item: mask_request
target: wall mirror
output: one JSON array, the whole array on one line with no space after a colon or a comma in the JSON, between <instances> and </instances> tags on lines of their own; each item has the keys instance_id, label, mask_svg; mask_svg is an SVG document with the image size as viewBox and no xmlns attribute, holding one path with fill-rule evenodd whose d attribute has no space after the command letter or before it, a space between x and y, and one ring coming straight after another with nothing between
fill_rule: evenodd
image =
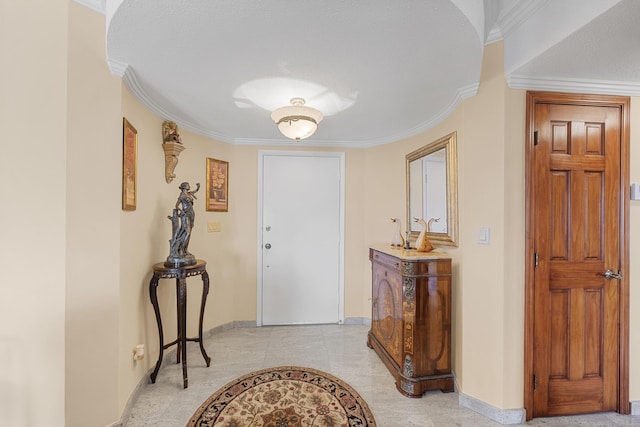
<instances>
[{"instance_id":1,"label":"wall mirror","mask_svg":"<svg viewBox=\"0 0 640 427\"><path fill-rule=\"evenodd\" d=\"M456 132L452 133L406 155L407 215L407 228L410 232L411 241L415 241L421 229L420 225L412 220L414 218L421 218L428 222L432 219L428 234L428 238L434 245L458 247L457 180Z\"/></svg>"}]
</instances>

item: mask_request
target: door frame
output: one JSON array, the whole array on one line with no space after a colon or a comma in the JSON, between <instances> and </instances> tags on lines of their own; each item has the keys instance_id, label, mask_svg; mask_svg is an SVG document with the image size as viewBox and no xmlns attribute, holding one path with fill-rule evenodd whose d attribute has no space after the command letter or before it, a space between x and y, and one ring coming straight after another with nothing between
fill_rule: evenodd
<instances>
[{"instance_id":1,"label":"door frame","mask_svg":"<svg viewBox=\"0 0 640 427\"><path fill-rule=\"evenodd\" d=\"M290 151L270 150L258 150L258 178L257 223L257 313L256 326L262 326L262 314L263 276L262 272L263 260L263 198L264 156L271 156L302 157L330 157L339 159L340 182L339 197L339 244L338 289L339 295L338 302L339 324L343 324L345 319L344 312L344 261L345 219L345 152Z\"/></svg>"},{"instance_id":2,"label":"door frame","mask_svg":"<svg viewBox=\"0 0 640 427\"><path fill-rule=\"evenodd\" d=\"M556 104L617 107L621 109L620 186L620 243L619 247L620 271L623 277L619 282L619 332L618 361L619 365L618 380L617 413L630 414L629 387L629 213L630 188L629 168L630 132L629 111L630 101L629 97L619 96L575 94L547 92L528 91L526 97L525 170L525 210L526 214L525 237L525 295L524 356L524 405L527 420L532 419L534 398L534 322L535 318L534 295L534 217L533 212L534 206L532 182L534 155L535 105L543 103Z\"/></svg>"}]
</instances>

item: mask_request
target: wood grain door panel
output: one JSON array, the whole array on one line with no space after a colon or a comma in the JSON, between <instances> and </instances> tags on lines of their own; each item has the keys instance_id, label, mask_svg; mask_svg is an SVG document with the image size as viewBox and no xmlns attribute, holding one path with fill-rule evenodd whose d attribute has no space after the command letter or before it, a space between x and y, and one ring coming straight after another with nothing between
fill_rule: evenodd
<instances>
[{"instance_id":1,"label":"wood grain door panel","mask_svg":"<svg viewBox=\"0 0 640 427\"><path fill-rule=\"evenodd\" d=\"M531 326L527 340L530 363L526 371L533 373L533 381L524 381L533 387L533 393L525 389L525 398L529 403L527 418L620 410L620 386L628 386L620 381L621 364L620 333L621 305L620 280L604 278L605 270L621 271L625 250L620 220L625 212L625 181L623 151L624 132L622 107L614 105L590 105L584 102L570 103L530 102L530 126L538 134L528 153L528 245L536 262L528 270L527 317Z\"/></svg>"},{"instance_id":2,"label":"wood grain door panel","mask_svg":"<svg viewBox=\"0 0 640 427\"><path fill-rule=\"evenodd\" d=\"M400 274L377 264L373 264L372 309L372 325L371 330L378 340L383 344L394 361L398 366L402 366L402 300L402 278Z\"/></svg>"}]
</instances>

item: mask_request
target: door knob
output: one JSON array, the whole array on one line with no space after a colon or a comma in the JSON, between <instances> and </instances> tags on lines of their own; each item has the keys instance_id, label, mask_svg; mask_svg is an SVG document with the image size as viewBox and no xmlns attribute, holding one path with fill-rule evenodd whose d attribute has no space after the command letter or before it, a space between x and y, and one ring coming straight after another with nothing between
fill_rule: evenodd
<instances>
[{"instance_id":1,"label":"door knob","mask_svg":"<svg viewBox=\"0 0 640 427\"><path fill-rule=\"evenodd\" d=\"M609 269L603 273L603 274L605 278L609 280L614 279L622 279L622 275L618 273L615 273L613 270Z\"/></svg>"},{"instance_id":2,"label":"door knob","mask_svg":"<svg viewBox=\"0 0 640 427\"><path fill-rule=\"evenodd\" d=\"M270 249L271 248L271 244L270 243L266 243L264 247L267 249Z\"/></svg>"}]
</instances>

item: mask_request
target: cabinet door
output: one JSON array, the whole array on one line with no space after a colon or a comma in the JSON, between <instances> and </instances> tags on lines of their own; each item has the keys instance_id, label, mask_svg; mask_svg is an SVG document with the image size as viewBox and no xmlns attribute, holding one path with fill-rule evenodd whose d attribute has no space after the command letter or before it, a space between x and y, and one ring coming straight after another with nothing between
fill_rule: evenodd
<instances>
[{"instance_id":1,"label":"cabinet door","mask_svg":"<svg viewBox=\"0 0 640 427\"><path fill-rule=\"evenodd\" d=\"M451 318L451 281L450 276L443 275L438 277L426 277L419 280L417 288L416 324L413 329L416 336L414 340L415 346L415 352L414 367L418 375L428 375L445 374L451 372Z\"/></svg>"},{"instance_id":2,"label":"cabinet door","mask_svg":"<svg viewBox=\"0 0 640 427\"><path fill-rule=\"evenodd\" d=\"M402 363L402 278L399 273L380 264L374 262L373 267L372 308L372 326L371 330L380 343L384 346L387 352L400 367Z\"/></svg>"}]
</instances>

